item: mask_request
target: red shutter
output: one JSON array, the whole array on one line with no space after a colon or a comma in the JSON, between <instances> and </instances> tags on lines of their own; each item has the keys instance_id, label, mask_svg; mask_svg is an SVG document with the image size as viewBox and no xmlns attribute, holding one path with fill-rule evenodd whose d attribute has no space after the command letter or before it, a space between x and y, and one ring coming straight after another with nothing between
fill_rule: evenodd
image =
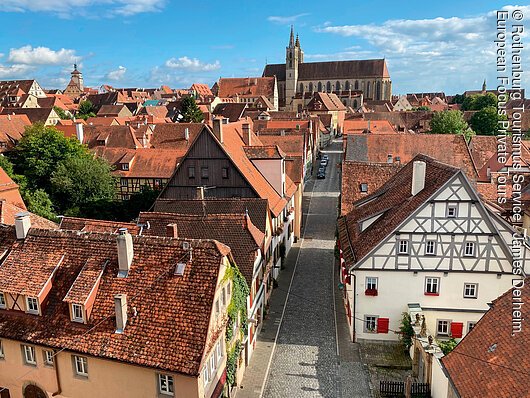
<instances>
[{"instance_id":1,"label":"red shutter","mask_svg":"<svg viewBox=\"0 0 530 398\"><path fill-rule=\"evenodd\" d=\"M389 329L389 318L378 318L377 321L377 333L388 333Z\"/></svg>"},{"instance_id":2,"label":"red shutter","mask_svg":"<svg viewBox=\"0 0 530 398\"><path fill-rule=\"evenodd\" d=\"M451 336L454 338L461 338L463 333L463 323L453 322L451 324Z\"/></svg>"}]
</instances>

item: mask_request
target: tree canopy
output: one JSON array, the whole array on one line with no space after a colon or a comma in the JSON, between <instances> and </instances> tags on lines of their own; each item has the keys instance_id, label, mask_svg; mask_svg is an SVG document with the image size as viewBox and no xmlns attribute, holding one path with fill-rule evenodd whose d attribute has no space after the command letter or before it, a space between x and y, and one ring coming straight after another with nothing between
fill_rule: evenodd
<instances>
[{"instance_id":1,"label":"tree canopy","mask_svg":"<svg viewBox=\"0 0 530 398\"><path fill-rule=\"evenodd\" d=\"M506 120L506 116L500 117L498 114L496 107L490 106L482 109L475 113L470 120L470 124L473 130L479 135L497 135L499 130L499 120Z\"/></svg>"},{"instance_id":2,"label":"tree canopy","mask_svg":"<svg viewBox=\"0 0 530 398\"><path fill-rule=\"evenodd\" d=\"M53 108L59 117L60 119L64 120L71 119L71 115L63 110L63 109L57 106L54 106Z\"/></svg>"},{"instance_id":3,"label":"tree canopy","mask_svg":"<svg viewBox=\"0 0 530 398\"><path fill-rule=\"evenodd\" d=\"M90 117L95 117L96 115L96 110L94 106L91 101L87 100L83 101L81 101L78 108L77 116L85 120L89 118Z\"/></svg>"},{"instance_id":4,"label":"tree canopy","mask_svg":"<svg viewBox=\"0 0 530 398\"><path fill-rule=\"evenodd\" d=\"M478 110L476 111L481 110L487 107L497 107L497 97L492 93L487 93L485 94L479 94L467 96L463 99L462 106L462 111Z\"/></svg>"},{"instance_id":5,"label":"tree canopy","mask_svg":"<svg viewBox=\"0 0 530 398\"><path fill-rule=\"evenodd\" d=\"M434 113L430 126L431 128L431 133L436 134L464 134L468 128L468 124L463 117L463 113L457 110L451 110L449 111L438 112Z\"/></svg>"},{"instance_id":6,"label":"tree canopy","mask_svg":"<svg viewBox=\"0 0 530 398\"><path fill-rule=\"evenodd\" d=\"M204 117L203 113L197 105L195 99L190 96L188 97L184 97L182 101L182 108L181 112L183 117L182 122L193 123L199 123L203 121Z\"/></svg>"}]
</instances>

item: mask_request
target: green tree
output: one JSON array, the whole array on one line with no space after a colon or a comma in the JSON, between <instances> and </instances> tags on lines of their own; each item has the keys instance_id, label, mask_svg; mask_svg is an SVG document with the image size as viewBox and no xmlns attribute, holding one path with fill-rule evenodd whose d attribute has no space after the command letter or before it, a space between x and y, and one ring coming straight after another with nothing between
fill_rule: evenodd
<instances>
[{"instance_id":1,"label":"green tree","mask_svg":"<svg viewBox=\"0 0 530 398\"><path fill-rule=\"evenodd\" d=\"M403 344L407 350L412 346L412 340L414 336L414 330L412 324L411 318L407 312L402 312L402 318L400 328L400 339Z\"/></svg>"},{"instance_id":2,"label":"green tree","mask_svg":"<svg viewBox=\"0 0 530 398\"><path fill-rule=\"evenodd\" d=\"M111 173L112 169L111 165L103 159L86 156L79 157L71 157L64 160L58 164L56 169L51 175L51 184L52 196L59 210L63 211L65 214L80 215L84 207L92 202L101 201L112 201L116 193L116 179Z\"/></svg>"},{"instance_id":3,"label":"green tree","mask_svg":"<svg viewBox=\"0 0 530 398\"><path fill-rule=\"evenodd\" d=\"M22 193L22 197L26 205L27 209L31 212L36 214L42 217L49 219L53 221L57 221L57 218L53 208L53 204L48 194L44 190L40 189L37 189L32 191L24 190Z\"/></svg>"},{"instance_id":4,"label":"green tree","mask_svg":"<svg viewBox=\"0 0 530 398\"><path fill-rule=\"evenodd\" d=\"M478 94L465 97L462 103L462 110L465 111L477 110L481 110L487 107L497 107L497 97L492 93L487 93L485 94Z\"/></svg>"},{"instance_id":5,"label":"green tree","mask_svg":"<svg viewBox=\"0 0 530 398\"><path fill-rule=\"evenodd\" d=\"M182 103L182 108L181 112L183 117L182 122L193 123L199 123L203 121L204 117L202 112L197 105L195 99L189 96L183 98Z\"/></svg>"},{"instance_id":6,"label":"green tree","mask_svg":"<svg viewBox=\"0 0 530 398\"><path fill-rule=\"evenodd\" d=\"M501 117L499 116L495 107L491 106L482 109L478 111L474 114L470 120L470 125L477 135L497 135L499 130L499 120L506 120L505 116Z\"/></svg>"},{"instance_id":7,"label":"green tree","mask_svg":"<svg viewBox=\"0 0 530 398\"><path fill-rule=\"evenodd\" d=\"M420 107L412 108L412 111L431 111L431 108L427 106L418 106Z\"/></svg>"},{"instance_id":8,"label":"green tree","mask_svg":"<svg viewBox=\"0 0 530 398\"><path fill-rule=\"evenodd\" d=\"M8 175L11 179L14 179L15 175L13 167L13 165L9 159L5 156L1 154L0 155L0 166Z\"/></svg>"},{"instance_id":9,"label":"green tree","mask_svg":"<svg viewBox=\"0 0 530 398\"><path fill-rule=\"evenodd\" d=\"M53 108L59 117L60 119L65 120L71 119L71 115L66 112L61 108L57 107L59 106L54 106Z\"/></svg>"},{"instance_id":10,"label":"green tree","mask_svg":"<svg viewBox=\"0 0 530 398\"><path fill-rule=\"evenodd\" d=\"M465 96L461 94L457 94L453 97L452 102L454 104L462 104L464 100Z\"/></svg>"},{"instance_id":11,"label":"green tree","mask_svg":"<svg viewBox=\"0 0 530 398\"><path fill-rule=\"evenodd\" d=\"M95 117L96 115L96 110L91 101L87 100L83 101L81 101L78 108L77 116L85 120L89 118L90 117Z\"/></svg>"},{"instance_id":12,"label":"green tree","mask_svg":"<svg viewBox=\"0 0 530 398\"><path fill-rule=\"evenodd\" d=\"M430 125L431 129L431 133L436 134L463 134L467 130L468 126L466 122L463 117L463 113L457 110L449 110L451 111L435 112Z\"/></svg>"},{"instance_id":13,"label":"green tree","mask_svg":"<svg viewBox=\"0 0 530 398\"><path fill-rule=\"evenodd\" d=\"M442 351L444 355L446 355L454 349L457 345L458 344L454 338L452 338L447 341L438 341L437 345L439 346Z\"/></svg>"},{"instance_id":14,"label":"green tree","mask_svg":"<svg viewBox=\"0 0 530 398\"><path fill-rule=\"evenodd\" d=\"M24 175L27 179L28 189L36 189L40 188L49 193L51 192L50 177L56 169L59 163L64 160L71 158L87 157L91 156L87 149L74 138L66 138L63 134L53 127L44 126L41 122L26 128L25 133L13 152L11 158L14 164L14 168L16 173Z\"/></svg>"}]
</instances>

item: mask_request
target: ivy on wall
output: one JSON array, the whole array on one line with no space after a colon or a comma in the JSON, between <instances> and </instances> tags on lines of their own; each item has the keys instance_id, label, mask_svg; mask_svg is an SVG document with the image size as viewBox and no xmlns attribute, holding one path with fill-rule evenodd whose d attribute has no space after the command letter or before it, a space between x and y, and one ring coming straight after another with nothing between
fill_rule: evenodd
<instances>
[{"instance_id":1,"label":"ivy on wall","mask_svg":"<svg viewBox=\"0 0 530 398\"><path fill-rule=\"evenodd\" d=\"M232 386L236 384L236 375L238 360L240 354L242 349L241 342L238 340L235 344L230 350L227 355L226 371L227 379L228 384Z\"/></svg>"}]
</instances>

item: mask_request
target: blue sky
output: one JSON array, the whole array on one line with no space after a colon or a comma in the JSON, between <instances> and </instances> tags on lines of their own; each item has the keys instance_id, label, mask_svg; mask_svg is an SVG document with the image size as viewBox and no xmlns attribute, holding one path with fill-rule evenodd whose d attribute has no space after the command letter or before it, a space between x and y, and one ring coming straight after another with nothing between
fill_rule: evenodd
<instances>
[{"instance_id":1,"label":"blue sky","mask_svg":"<svg viewBox=\"0 0 530 398\"><path fill-rule=\"evenodd\" d=\"M514 6L501 1L466 0L424 1L309 1L246 1L102 0L0 0L0 79L35 78L46 88L64 88L69 79L73 62L79 63L87 86L98 86L105 83L120 87L129 86L154 87L166 84L174 88L188 87L193 82L212 83L220 77L260 76L266 63L283 62L291 23L299 34L306 62L343 59L365 59L386 57L396 93L443 90L450 94L480 87L484 78L493 85L495 78L495 58L493 42L495 31L494 10ZM524 60L530 70L530 58L527 50ZM530 19L530 6L522 8Z\"/></svg>"}]
</instances>

